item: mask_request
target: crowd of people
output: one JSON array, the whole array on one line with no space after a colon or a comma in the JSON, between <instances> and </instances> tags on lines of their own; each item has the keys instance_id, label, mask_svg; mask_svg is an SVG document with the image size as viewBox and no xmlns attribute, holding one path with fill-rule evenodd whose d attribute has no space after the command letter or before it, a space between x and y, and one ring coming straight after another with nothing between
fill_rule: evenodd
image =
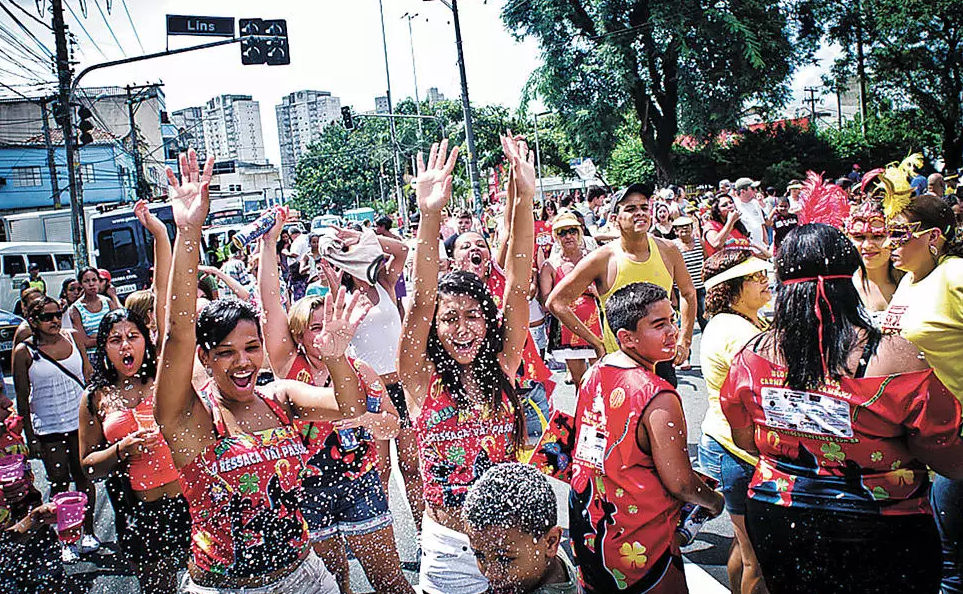
<instances>
[{"instance_id":1,"label":"crowd of people","mask_svg":"<svg viewBox=\"0 0 963 594\"><path fill-rule=\"evenodd\" d=\"M387 495L394 456L417 534L420 591L430 594L682 593L687 591L681 551L700 522L727 511L734 534L727 565L730 590L736 593L963 593L963 370L958 361L963 335L963 243L959 203L938 173L921 186L914 159L828 183L816 174L787 183L784 197L746 176L698 194L640 183L536 200L534 156L523 137L501 136L509 179L479 220L467 209L449 216L457 149L443 140L417 161L416 206L404 238L386 216L371 225L306 233L278 207L264 233L251 242L203 243L214 157L201 164L193 150L180 157L180 178L168 171L175 235L141 201L134 212L153 240L153 285L119 302L106 271L85 268L54 297L34 273L21 289L22 316L11 363L16 398L0 401L0 592L62 592L65 566L101 547L95 529L96 482L105 481L119 547L144 593L351 593L349 558L356 558L376 593L415 592L402 572ZM697 367L706 381L707 410L692 452L677 376ZM577 388L574 412L555 405L553 368ZM87 503L79 532L63 529L65 493ZM569 483L567 536L561 527L552 479ZM39 457L50 487L46 503L24 458Z\"/></svg>"}]
</instances>

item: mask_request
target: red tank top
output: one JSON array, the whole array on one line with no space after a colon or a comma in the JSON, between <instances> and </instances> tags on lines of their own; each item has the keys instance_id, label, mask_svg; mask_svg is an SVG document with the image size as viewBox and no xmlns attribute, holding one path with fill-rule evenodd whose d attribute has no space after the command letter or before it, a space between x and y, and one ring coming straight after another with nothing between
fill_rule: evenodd
<instances>
[{"instance_id":1,"label":"red tank top","mask_svg":"<svg viewBox=\"0 0 963 594\"><path fill-rule=\"evenodd\" d=\"M461 507L469 488L489 467L499 463L516 461L515 453L511 451L514 413L512 404L504 394L499 409L494 412L480 403L468 410L461 410L445 388L438 375L431 378L429 391L416 424L425 499L432 506Z\"/></svg>"},{"instance_id":2,"label":"red tank top","mask_svg":"<svg viewBox=\"0 0 963 594\"><path fill-rule=\"evenodd\" d=\"M551 371L540 356L530 332L528 332L522 354L522 367L518 378L520 387L528 387L532 381L539 382L545 387L546 397L550 399L554 390L555 382L551 380ZM487 282L487 287L499 309L502 307L504 294L506 287L506 278L500 269L492 263Z\"/></svg>"},{"instance_id":3,"label":"red tank top","mask_svg":"<svg viewBox=\"0 0 963 594\"><path fill-rule=\"evenodd\" d=\"M187 465L180 469L182 490L189 504L192 521L192 560L201 570L238 579L264 576L294 564L309 547L308 529L300 511L304 446L282 405L271 399L261 397L280 421L280 426L252 433L228 434L218 406L205 388L199 395L212 413L217 441L206 448Z\"/></svg>"},{"instance_id":4,"label":"red tank top","mask_svg":"<svg viewBox=\"0 0 963 594\"><path fill-rule=\"evenodd\" d=\"M602 330L599 306L594 294L587 290L571 303L571 308L576 317L588 327L597 338L602 339ZM590 346L584 339L572 332L563 324L559 324L560 328L560 345L564 348L589 348ZM565 275L562 271L560 266L553 266L554 272L554 280L556 287Z\"/></svg>"},{"instance_id":5,"label":"red tank top","mask_svg":"<svg viewBox=\"0 0 963 594\"><path fill-rule=\"evenodd\" d=\"M333 423L325 421L304 421L296 420L295 424L298 428L307 451L305 457L305 487L335 484L337 476L343 476L353 480L365 475L377 466L378 456L374 442L365 438L363 432L352 429L357 444L343 444L339 432L335 430ZM315 386L314 377L309 363L303 354L298 354L286 378ZM358 374L362 389L369 397L381 399L385 393L383 386L370 386L365 383L360 372L359 360L348 358Z\"/></svg>"},{"instance_id":6,"label":"red tank top","mask_svg":"<svg viewBox=\"0 0 963 594\"><path fill-rule=\"evenodd\" d=\"M639 592L650 590L632 587L649 582L648 588L657 585L680 552L674 545L674 532L680 518L681 503L668 492L660 480L652 457L640 449L635 438L637 426L645 408L656 395L662 392L677 394L670 384L642 367L623 368L608 364L603 361L589 370L579 391L575 417L576 449L573 458L572 497L570 501L571 537L583 584L596 592L613 592L628 589Z\"/></svg>"},{"instance_id":7,"label":"red tank top","mask_svg":"<svg viewBox=\"0 0 963 594\"><path fill-rule=\"evenodd\" d=\"M179 474L174 464L167 441L160 435L161 444L147 450L139 457L128 461L128 472L132 489L136 491L143 491L162 486L178 480ZM134 414L135 408L138 414L142 412L152 418L153 414L153 393L133 409L126 408L111 411L105 415L102 423L104 435L110 444L117 443L140 428Z\"/></svg>"}]
</instances>

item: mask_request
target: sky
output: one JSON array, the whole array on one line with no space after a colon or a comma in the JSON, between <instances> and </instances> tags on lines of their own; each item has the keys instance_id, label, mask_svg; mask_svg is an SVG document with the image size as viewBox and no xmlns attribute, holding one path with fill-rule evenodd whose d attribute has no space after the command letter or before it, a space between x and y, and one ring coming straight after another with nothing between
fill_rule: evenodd
<instances>
[{"instance_id":1,"label":"sky","mask_svg":"<svg viewBox=\"0 0 963 594\"><path fill-rule=\"evenodd\" d=\"M168 112L202 104L218 94L251 94L260 104L266 156L273 164L280 165L275 106L289 92L307 89L329 91L359 111L373 109L375 96L384 95L387 87L378 0L274 0L270 2L247 0L65 0L79 19L67 12L66 21L79 43L77 71L90 64L163 50L169 42L170 49L216 40L202 37L166 37L166 14L288 19L291 61L289 66L241 66L239 45L231 45L96 71L83 79L84 87L163 82ZM440 0L383 0L392 96L395 101L415 94L408 23L404 13L417 14L412 23L419 95L424 100L428 87L436 87L448 98L457 98L460 93L451 12ZM459 5L470 99L475 103L500 103L514 109L519 105L522 89L539 62L537 45L532 39L519 43L504 29L498 14L505 0L460 0ZM792 82L797 102L805 86L818 85L822 64L801 69ZM37 37L53 50L52 36L34 25ZM37 15L34 0L14 0ZM81 13L81 5L86 5L87 17ZM2 22L12 24L4 14Z\"/></svg>"}]
</instances>

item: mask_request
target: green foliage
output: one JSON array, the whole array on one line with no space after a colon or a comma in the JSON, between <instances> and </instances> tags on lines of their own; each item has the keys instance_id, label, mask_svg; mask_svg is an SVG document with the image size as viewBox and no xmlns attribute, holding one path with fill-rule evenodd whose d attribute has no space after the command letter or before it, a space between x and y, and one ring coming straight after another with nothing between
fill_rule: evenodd
<instances>
[{"instance_id":1,"label":"green foliage","mask_svg":"<svg viewBox=\"0 0 963 594\"><path fill-rule=\"evenodd\" d=\"M811 42L794 44L799 32L787 17L794 3L757 0L713 4L709 9L699 0L531 0L507 2L502 13L503 22L519 38L533 37L540 43L542 64L530 80L527 95L537 95L561 115L574 151L594 158L603 166L620 141L617 132L627 114L634 114L640 123L636 131L648 155L652 158L658 179L667 180L673 176L672 146L679 131L705 137L736 125L748 104L763 109L784 103L788 90L786 82L795 65L814 48Z\"/></svg>"}]
</instances>

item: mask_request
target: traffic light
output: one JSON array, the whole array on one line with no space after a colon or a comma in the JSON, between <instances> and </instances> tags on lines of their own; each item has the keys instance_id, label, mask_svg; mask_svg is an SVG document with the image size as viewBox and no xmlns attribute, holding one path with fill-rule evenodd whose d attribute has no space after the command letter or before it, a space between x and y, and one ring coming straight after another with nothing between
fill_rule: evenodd
<instances>
[{"instance_id":1,"label":"traffic light","mask_svg":"<svg viewBox=\"0 0 963 594\"><path fill-rule=\"evenodd\" d=\"M290 64L290 58L287 31L286 20L282 19L269 20L257 19L239 19L242 64L247 65L259 64L276 65L285 65Z\"/></svg>"},{"instance_id":2,"label":"traffic light","mask_svg":"<svg viewBox=\"0 0 963 594\"><path fill-rule=\"evenodd\" d=\"M348 130L354 129L353 118L350 106L342 106L341 111L344 128Z\"/></svg>"},{"instance_id":3,"label":"traffic light","mask_svg":"<svg viewBox=\"0 0 963 594\"><path fill-rule=\"evenodd\" d=\"M93 139L91 132L94 127L90 120L93 116L91 110L85 106L80 106L78 113L79 122L77 127L80 132L78 140L79 147L92 143Z\"/></svg>"}]
</instances>

